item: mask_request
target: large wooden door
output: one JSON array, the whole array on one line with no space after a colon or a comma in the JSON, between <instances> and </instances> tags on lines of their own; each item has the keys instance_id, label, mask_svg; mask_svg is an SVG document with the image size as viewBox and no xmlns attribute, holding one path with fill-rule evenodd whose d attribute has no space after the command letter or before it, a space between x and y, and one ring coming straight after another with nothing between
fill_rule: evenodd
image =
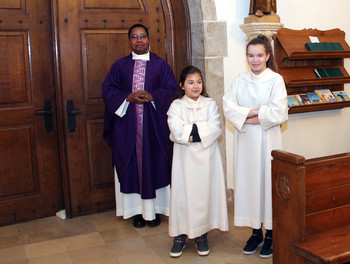
<instances>
[{"instance_id":1,"label":"large wooden door","mask_svg":"<svg viewBox=\"0 0 350 264\"><path fill-rule=\"evenodd\" d=\"M158 0L106 0L102 1L92 0L54 0L53 9L57 48L56 66L58 70L57 80L59 93L58 103L61 110L62 133L65 139L63 156L66 166L63 170L66 195L66 207L68 215L73 216L99 211L114 207L115 203L114 188L114 179L112 165L111 153L103 138L103 127L104 105L101 95L101 85L113 62L131 52L128 43L128 28L135 23L141 23L149 27L151 39L151 50L168 61L175 70L176 61L174 53L175 26L172 16L172 6L170 1ZM184 23L179 23L178 31L182 30L185 36L180 43L188 43ZM187 54L185 49L180 56L182 62L186 61Z\"/></svg>"},{"instance_id":2,"label":"large wooden door","mask_svg":"<svg viewBox=\"0 0 350 264\"><path fill-rule=\"evenodd\" d=\"M28 1L24 0L0 0L0 225L52 215L63 207L62 185L60 179L61 173L60 169L54 81L52 47L50 5L49 1L43 0Z\"/></svg>"},{"instance_id":3,"label":"large wooden door","mask_svg":"<svg viewBox=\"0 0 350 264\"><path fill-rule=\"evenodd\" d=\"M54 215L58 210L65 208L69 217L110 209L115 207L114 182L110 151L102 136L103 128L104 105L101 96L101 85L110 67L115 60L129 53L127 30L133 23L142 23L150 28L151 40L151 50L168 61L175 71L177 76L182 67L189 64L190 58L188 11L184 1L153 0L0 0L0 225Z\"/></svg>"}]
</instances>

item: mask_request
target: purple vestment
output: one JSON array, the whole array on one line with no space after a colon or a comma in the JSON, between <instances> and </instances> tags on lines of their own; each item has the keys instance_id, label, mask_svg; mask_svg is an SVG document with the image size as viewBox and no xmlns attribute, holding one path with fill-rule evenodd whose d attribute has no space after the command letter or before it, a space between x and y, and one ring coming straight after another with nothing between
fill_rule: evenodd
<instances>
[{"instance_id":1,"label":"purple vestment","mask_svg":"<svg viewBox=\"0 0 350 264\"><path fill-rule=\"evenodd\" d=\"M142 199L151 199L155 198L155 190L162 188L170 184L172 153L172 144L169 138L169 131L167 123L167 111L177 90L177 84L171 68L166 61L154 54L150 52L150 61L147 62L145 85L144 89L150 93L153 97L156 109L153 106L151 102L143 104L143 148L142 177L142 186L139 185L135 145L136 141L136 125L135 104L130 103L126 113L122 118L114 114L117 110L132 91L132 82L134 63L131 54L116 61L112 66L102 86L102 94L105 104L104 137L111 148L113 155L113 164L116 168L121 188L121 193L140 193Z\"/></svg>"}]
</instances>

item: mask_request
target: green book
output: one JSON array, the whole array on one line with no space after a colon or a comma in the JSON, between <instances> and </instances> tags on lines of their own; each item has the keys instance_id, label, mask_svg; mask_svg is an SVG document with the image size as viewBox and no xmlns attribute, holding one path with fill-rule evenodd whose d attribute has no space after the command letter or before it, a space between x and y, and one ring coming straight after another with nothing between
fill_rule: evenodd
<instances>
[{"instance_id":1,"label":"green book","mask_svg":"<svg viewBox=\"0 0 350 264\"><path fill-rule=\"evenodd\" d=\"M321 47L320 43L306 43L305 46L306 47L308 51L321 51Z\"/></svg>"},{"instance_id":2,"label":"green book","mask_svg":"<svg viewBox=\"0 0 350 264\"><path fill-rule=\"evenodd\" d=\"M329 76L330 77L342 77L344 76L340 69L338 68L327 68L325 69L327 73Z\"/></svg>"},{"instance_id":3,"label":"green book","mask_svg":"<svg viewBox=\"0 0 350 264\"><path fill-rule=\"evenodd\" d=\"M316 68L318 69L314 69L314 71L317 77L320 78L329 78L329 76L324 68Z\"/></svg>"},{"instance_id":4,"label":"green book","mask_svg":"<svg viewBox=\"0 0 350 264\"><path fill-rule=\"evenodd\" d=\"M308 51L338 51L345 50L339 42L320 42L318 43L306 43L305 46Z\"/></svg>"},{"instance_id":5,"label":"green book","mask_svg":"<svg viewBox=\"0 0 350 264\"><path fill-rule=\"evenodd\" d=\"M344 76L340 69L341 68L315 68L314 71L317 77L320 78L327 78L342 77Z\"/></svg>"}]
</instances>

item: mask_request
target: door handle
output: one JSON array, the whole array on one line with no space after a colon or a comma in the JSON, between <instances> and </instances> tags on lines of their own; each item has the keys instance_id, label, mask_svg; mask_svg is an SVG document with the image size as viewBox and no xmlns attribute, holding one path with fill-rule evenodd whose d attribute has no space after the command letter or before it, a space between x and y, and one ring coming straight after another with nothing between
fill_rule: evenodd
<instances>
[{"instance_id":1,"label":"door handle","mask_svg":"<svg viewBox=\"0 0 350 264\"><path fill-rule=\"evenodd\" d=\"M35 111L35 115L44 115L44 122L46 131L49 133L52 131L52 117L51 104L49 100L45 100L43 105L43 109L37 110Z\"/></svg>"},{"instance_id":2,"label":"door handle","mask_svg":"<svg viewBox=\"0 0 350 264\"><path fill-rule=\"evenodd\" d=\"M67 100L66 107L67 112L67 116L68 128L69 132L74 132L76 129L76 119L75 115L80 114L81 114L81 110L79 109L75 109L74 103L73 100Z\"/></svg>"}]
</instances>

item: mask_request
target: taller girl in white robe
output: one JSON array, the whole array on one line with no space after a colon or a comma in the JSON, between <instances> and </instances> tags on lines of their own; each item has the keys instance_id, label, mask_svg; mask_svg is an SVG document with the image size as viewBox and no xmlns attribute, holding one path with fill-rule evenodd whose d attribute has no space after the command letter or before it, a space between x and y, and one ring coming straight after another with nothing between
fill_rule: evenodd
<instances>
[{"instance_id":1,"label":"taller girl in white robe","mask_svg":"<svg viewBox=\"0 0 350 264\"><path fill-rule=\"evenodd\" d=\"M275 149L281 149L282 147L280 124L287 120L288 116L287 97L285 86L282 76L267 68L263 72L257 75L250 71L239 74L234 80L230 88L223 98L223 105L225 118L235 126L234 137L234 224L237 226L249 226L256 229L260 229L263 222L266 229L272 229L272 203L271 180L271 151ZM251 109L259 109L258 117L261 124L244 124Z\"/></svg>"},{"instance_id":2,"label":"taller girl in white robe","mask_svg":"<svg viewBox=\"0 0 350 264\"><path fill-rule=\"evenodd\" d=\"M224 175L221 157L219 147L217 140L221 134L221 130L220 126L221 120L217 105L213 99L201 96L195 101L185 95L181 98L176 100L172 103L168 112L168 124L171 132L170 138L174 143L172 174L169 225L169 235L174 237L185 233L189 238L196 238L215 228L225 231L228 231L228 223L226 199L226 191ZM194 122L197 126L201 142L192 143L188 141L192 128Z\"/></svg>"}]
</instances>

